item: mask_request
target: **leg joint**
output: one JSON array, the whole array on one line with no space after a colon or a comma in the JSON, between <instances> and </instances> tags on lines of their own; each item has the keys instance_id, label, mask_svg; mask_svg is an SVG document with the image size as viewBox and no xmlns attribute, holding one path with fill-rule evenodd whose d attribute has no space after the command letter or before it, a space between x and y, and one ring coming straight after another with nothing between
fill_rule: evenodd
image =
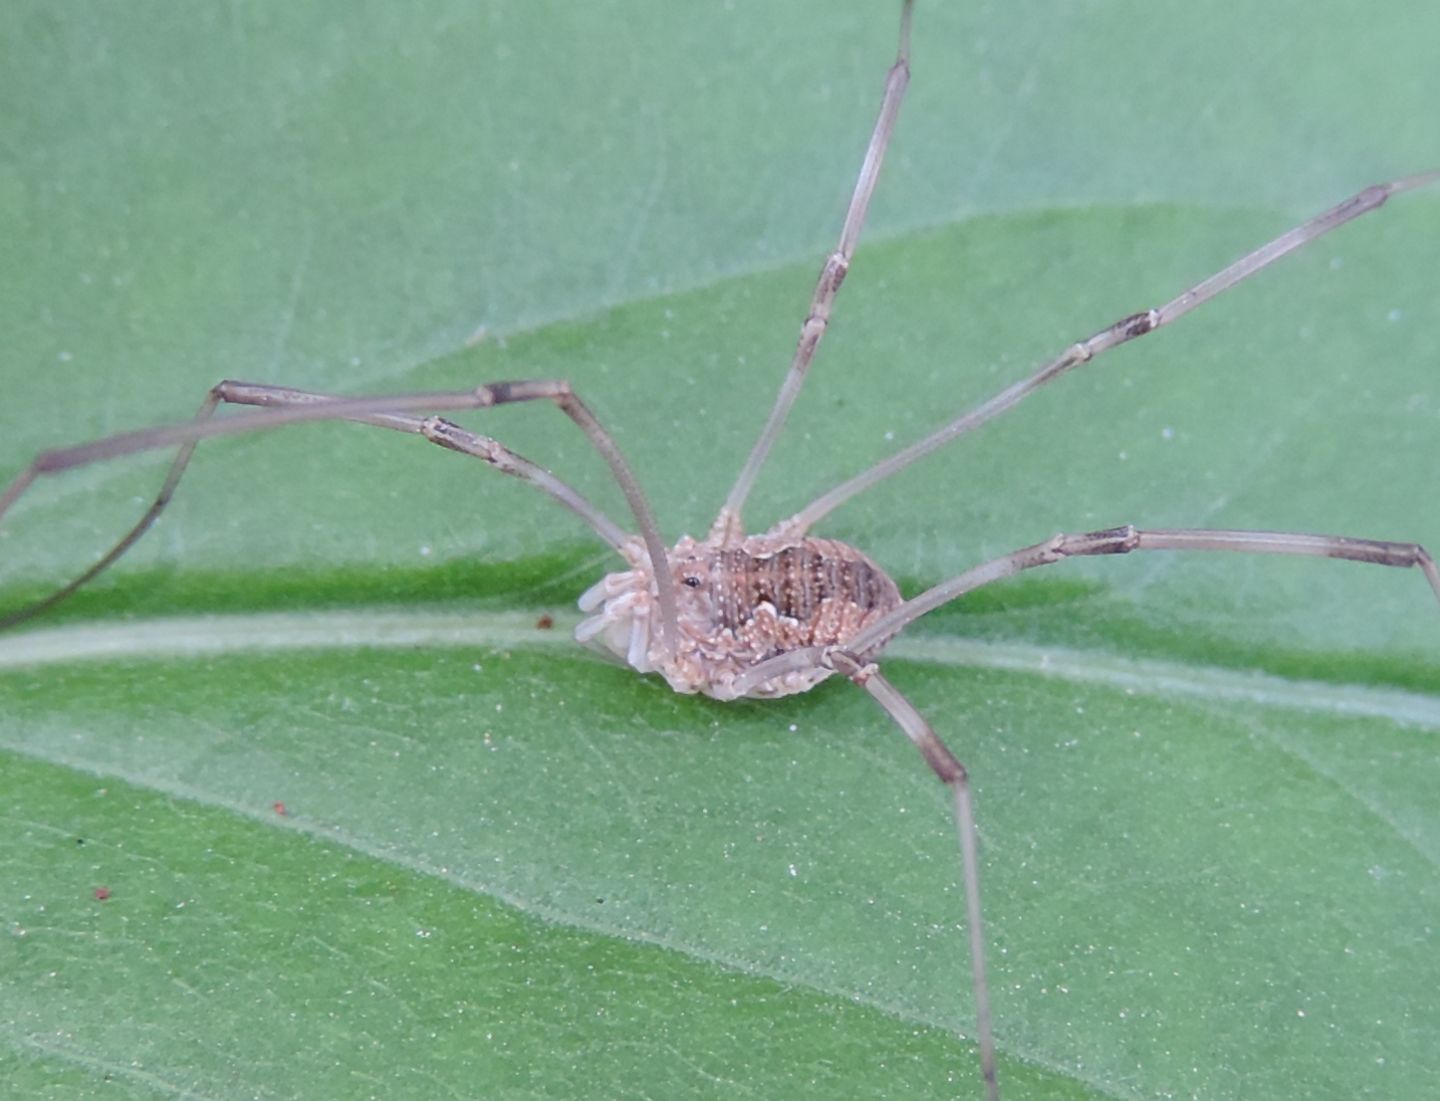
<instances>
[{"instance_id":1,"label":"leg joint","mask_svg":"<svg viewBox=\"0 0 1440 1101\"><path fill-rule=\"evenodd\" d=\"M1080 555L1084 556L1131 553L1140 545L1140 534L1133 524L1076 535L1060 534L1054 537L1046 547L1053 560Z\"/></svg>"},{"instance_id":2,"label":"leg joint","mask_svg":"<svg viewBox=\"0 0 1440 1101\"><path fill-rule=\"evenodd\" d=\"M1159 327L1161 320L1161 316L1158 310L1152 308L1131 315L1123 320L1117 327L1125 340L1145 335Z\"/></svg>"},{"instance_id":3,"label":"leg joint","mask_svg":"<svg viewBox=\"0 0 1440 1101\"><path fill-rule=\"evenodd\" d=\"M838 648L826 648L821 659L822 664L840 673L862 688L879 669L873 662L862 663L857 656L846 650Z\"/></svg>"}]
</instances>

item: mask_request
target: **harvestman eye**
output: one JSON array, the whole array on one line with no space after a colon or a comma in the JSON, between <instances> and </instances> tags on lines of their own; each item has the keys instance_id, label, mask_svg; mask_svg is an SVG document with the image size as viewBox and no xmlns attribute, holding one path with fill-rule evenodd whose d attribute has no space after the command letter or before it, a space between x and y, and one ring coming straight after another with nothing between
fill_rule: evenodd
<instances>
[{"instance_id":1,"label":"harvestman eye","mask_svg":"<svg viewBox=\"0 0 1440 1101\"><path fill-rule=\"evenodd\" d=\"M852 258L910 78L911 0L902 0L898 53L886 76L880 109L835 249L825 258L789 369L763 428L707 535L667 547L640 483L610 435L566 381L549 379L492 382L463 390L347 398L261 383L221 381L208 393L193 421L119 434L88 444L43 452L0 494L0 517L41 477L150 449L178 449L156 498L136 523L93 566L47 597L0 618L0 626L14 626L54 606L118 560L165 510L200 440L314 421L343 420L413 434L528 483L571 511L625 562L625 568L604 577L581 597L577 639L607 651L642 673L657 673L677 692L728 700L804 692L837 673L867 693L915 747L951 795L963 884L978 1054L986 1097L1000 1097L985 959L975 813L967 770L918 710L884 676L879 663L887 644L921 615L1008 576L1077 557L1156 551L1213 551L1319 557L1418 570L1440 600L1440 569L1419 544L1347 536L1269 531L1143 528L1127 523L1101 530L1057 535L987 561L906 601L882 567L856 547L811 533L835 509L937 449L1005 412L1039 389L1116 347L1162 328L1309 242L1383 205L1391 196L1440 180L1435 171L1371 186L1256 249L1160 305L1137 311L1066 347L1039 369L877 464L854 475L759 534L747 534L742 518L746 500L795 402L823 337ZM497 441L435 414L533 401L551 402L578 427L602 458L625 496L636 533L628 533L569 485ZM679 572L678 563L703 562L709 581L703 603L685 592L702 587L701 576ZM214 418L225 403L260 407L252 412Z\"/></svg>"}]
</instances>

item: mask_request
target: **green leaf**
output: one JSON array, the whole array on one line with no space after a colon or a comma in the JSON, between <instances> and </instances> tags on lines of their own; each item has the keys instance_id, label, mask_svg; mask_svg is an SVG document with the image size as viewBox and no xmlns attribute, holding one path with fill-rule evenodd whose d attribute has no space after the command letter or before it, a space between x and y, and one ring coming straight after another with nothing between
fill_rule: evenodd
<instances>
[{"instance_id":1,"label":"green leaf","mask_svg":"<svg viewBox=\"0 0 1440 1101\"><path fill-rule=\"evenodd\" d=\"M879 711L844 683L769 705L685 699L574 648L572 600L613 562L543 496L418 442L349 425L206 443L166 519L113 573L35 626L0 638L0 922L0 1076L7 1097L978 1096L958 880L945 793ZM221 376L357 394L521 377L570 377L632 458L670 538L705 529L759 427L850 190L894 43L894 5L613 3L196 7L18 4L0 51L0 311L5 333L0 472L20 471L37 450L187 416ZM928 618L894 646L888 671L974 772L1002 1079L1009 1097L1423 1097L1438 1072L1440 619L1419 575L1347 564L1210 554L1072 562L984 592ZM759 528L1117 317L1161 300L1361 185L1437 166L1433 4L943 5L919 2L913 84L868 229L813 375L747 513ZM1117 352L831 517L824 532L863 547L911 592L1047 534L1125 523L1321 531L1440 544L1433 478L1440 458L1440 192L1408 194L1165 331ZM154 455L42 480L0 526L0 599L10 608L81 569L126 527L164 470ZM622 500L580 435L549 408L473 418L628 522Z\"/></svg>"}]
</instances>

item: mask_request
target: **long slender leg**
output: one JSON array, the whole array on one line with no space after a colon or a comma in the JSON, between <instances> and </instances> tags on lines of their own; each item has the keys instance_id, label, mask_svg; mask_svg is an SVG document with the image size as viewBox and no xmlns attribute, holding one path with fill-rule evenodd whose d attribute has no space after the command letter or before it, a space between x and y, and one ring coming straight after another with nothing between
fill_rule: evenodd
<instances>
[{"instance_id":1,"label":"long slender leg","mask_svg":"<svg viewBox=\"0 0 1440 1101\"><path fill-rule=\"evenodd\" d=\"M825 493L777 527L793 534L801 534L840 505L944 445L1005 412L1048 383L1113 348L1154 331L1174 321L1291 252L1346 223L1382 206L1391 195L1440 181L1440 170L1371 186L1264 245L1158 307L1132 314L1076 343L1027 378L1016 383L927 436Z\"/></svg>"},{"instance_id":2,"label":"long slender leg","mask_svg":"<svg viewBox=\"0 0 1440 1101\"><path fill-rule=\"evenodd\" d=\"M1221 551L1323 557L1395 567L1420 569L1440 602L1440 569L1428 551L1419 544L1311 534L1208 529L1164 529L1142 530L1130 525L1080 534L1062 534L986 562L934 587L877 620L847 643L846 650L868 661L907 625L936 608L984 586L1029 569L1054 564L1073 557L1127 554L1136 551ZM832 663L824 647L810 647L791 651L754 666L732 683L731 690L739 697L779 675Z\"/></svg>"},{"instance_id":3,"label":"long slender leg","mask_svg":"<svg viewBox=\"0 0 1440 1101\"><path fill-rule=\"evenodd\" d=\"M744 503L799 393L817 349L825 333L835 297L846 277L909 80L910 30L913 0L903 0L897 57L887 75L880 111L865 155L836 248L826 257L788 372L765 425L728 496L711 532L715 536L739 536Z\"/></svg>"},{"instance_id":4,"label":"long slender leg","mask_svg":"<svg viewBox=\"0 0 1440 1101\"><path fill-rule=\"evenodd\" d=\"M441 447L477 458L503 473L534 485L580 517L604 541L617 551L627 539L627 534L576 490L549 472L490 437L470 432L448 420L434 416L424 418L389 412L378 412L368 416L351 416L349 420L418 435ZM213 409L216 399L229 403L274 407L342 401L343 397L265 384L247 384L226 382L215 388L197 415L197 420L205 419ZM183 447L161 493L162 498L172 491L194 448L193 442Z\"/></svg>"},{"instance_id":5,"label":"long slender leg","mask_svg":"<svg viewBox=\"0 0 1440 1101\"><path fill-rule=\"evenodd\" d=\"M285 388L226 380L213 388L193 420L114 436L88 444L42 452L0 495L0 517L42 474L51 474L141 451L181 445L158 495L136 525L92 567L54 594L0 620L0 628L28 619L68 596L119 558L144 532L166 506L200 439L322 420L348 420L417 433L444 447L476 456L509 473L536 484L583 517L612 547L625 540L624 533L570 487L514 453L437 417L418 418L405 415L412 411L473 409L531 400L553 400L582 430L609 464L633 511L658 578L666 577L666 554L650 507L616 444L566 382L552 379L495 383L469 390L358 398L338 398ZM658 586L665 644L674 637L675 611L673 591L663 583ZM264 406L263 410L219 419L211 416L221 402Z\"/></svg>"},{"instance_id":6,"label":"long slender leg","mask_svg":"<svg viewBox=\"0 0 1440 1101\"><path fill-rule=\"evenodd\" d=\"M579 492L549 472L490 437L471 433L443 417L419 418L413 430L431 442L462 454L477 458L499 471L535 486L577 515L604 541L618 551L628 540L628 535Z\"/></svg>"},{"instance_id":7,"label":"long slender leg","mask_svg":"<svg viewBox=\"0 0 1440 1101\"><path fill-rule=\"evenodd\" d=\"M967 769L934 732L933 728L895 687L881 675L875 664L864 664L848 651L833 651L828 658L835 669L866 691L892 718L920 752L937 776L952 792L954 815L961 855L976 1016L976 1037L988 1101L1000 1101L991 1022L991 1009L984 954L984 940L980 896L977 832Z\"/></svg>"},{"instance_id":8,"label":"long slender leg","mask_svg":"<svg viewBox=\"0 0 1440 1101\"><path fill-rule=\"evenodd\" d=\"M773 678L796 671L827 665L865 689L893 718L943 783L951 788L962 859L977 1019L977 1036L988 1101L999 1101L980 908L978 864L973 807L967 771L914 707L879 672L872 657L906 625L939 606L986 585L1029 569L1054 564L1072 557L1125 554L1145 550L1200 550L1326 557L1396 567L1419 567L1440 601L1440 571L1431 555L1418 544L1318 535L1252 531L1172 529L1139 530L1129 525L1081 534L1063 534L997 558L930 589L863 630L843 648L810 647L783 654L755 666L731 686L736 695L742 695Z\"/></svg>"}]
</instances>

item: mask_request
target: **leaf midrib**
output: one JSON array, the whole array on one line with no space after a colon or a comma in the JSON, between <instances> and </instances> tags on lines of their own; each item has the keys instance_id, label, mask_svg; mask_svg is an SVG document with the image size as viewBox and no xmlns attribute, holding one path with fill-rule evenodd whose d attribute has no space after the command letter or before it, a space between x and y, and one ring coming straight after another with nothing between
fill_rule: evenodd
<instances>
[{"instance_id":1,"label":"leaf midrib","mask_svg":"<svg viewBox=\"0 0 1440 1101\"><path fill-rule=\"evenodd\" d=\"M287 652L431 648L454 649L522 647L573 650L574 618L557 618L554 628L536 629L534 612L377 609L207 614L128 620L122 623L86 622L0 635L0 671L41 668L81 661L206 659L231 654L275 654ZM1231 702L1337 718L1374 718L1412 729L1440 732L1440 698L1420 692L1355 683L1288 677L1264 672L1118 655L1101 649L973 640L959 635L932 632L923 637L897 639L886 651L890 658L951 668L1010 672L1114 689L1151 698Z\"/></svg>"}]
</instances>

